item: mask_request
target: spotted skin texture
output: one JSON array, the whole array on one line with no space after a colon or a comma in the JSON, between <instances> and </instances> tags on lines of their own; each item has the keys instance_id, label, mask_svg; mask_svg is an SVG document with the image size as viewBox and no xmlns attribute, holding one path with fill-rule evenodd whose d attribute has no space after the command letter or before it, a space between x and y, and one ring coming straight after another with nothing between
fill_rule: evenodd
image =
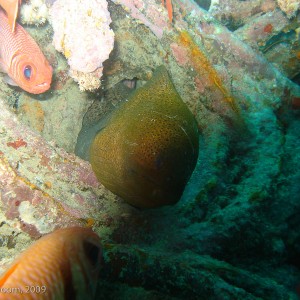
<instances>
[{"instance_id":1,"label":"spotted skin texture","mask_svg":"<svg viewBox=\"0 0 300 300\"><path fill-rule=\"evenodd\" d=\"M99 181L114 193L120 196L131 205L142 208L152 208L175 203L180 199L185 186L191 175L197 161L199 136L197 125L194 117L177 93L165 67L161 66L154 73L152 79L139 89L135 91L128 101L121 106L112 116L105 127L96 136L90 148L90 162Z\"/></svg>"}]
</instances>

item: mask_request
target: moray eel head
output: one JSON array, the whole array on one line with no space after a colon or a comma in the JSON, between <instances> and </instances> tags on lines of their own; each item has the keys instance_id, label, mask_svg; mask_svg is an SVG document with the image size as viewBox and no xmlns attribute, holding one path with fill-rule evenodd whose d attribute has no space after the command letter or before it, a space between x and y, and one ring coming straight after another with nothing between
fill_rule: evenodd
<instances>
[{"instance_id":1,"label":"moray eel head","mask_svg":"<svg viewBox=\"0 0 300 300\"><path fill-rule=\"evenodd\" d=\"M180 198L185 186L191 175L197 161L198 153L199 134L196 122L192 114L179 96L172 83L165 67L161 66L156 70L151 79L142 87L136 90L129 99L115 112L106 125L96 136L90 147L90 160L93 169L99 181L110 190L121 197L131 205L142 208L151 208L176 203Z\"/></svg>"}]
</instances>

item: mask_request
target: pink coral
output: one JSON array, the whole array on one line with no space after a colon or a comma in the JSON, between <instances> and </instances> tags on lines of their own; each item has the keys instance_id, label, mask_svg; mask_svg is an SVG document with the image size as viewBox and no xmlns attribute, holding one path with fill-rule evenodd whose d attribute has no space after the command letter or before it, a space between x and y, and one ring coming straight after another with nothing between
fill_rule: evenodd
<instances>
[{"instance_id":1,"label":"pink coral","mask_svg":"<svg viewBox=\"0 0 300 300\"><path fill-rule=\"evenodd\" d=\"M80 0L76 1L68 0L57 0L53 5L50 10L51 21L54 32L53 43L56 49L64 54L67 59L72 71L81 72L84 78L86 73L90 75L98 82L88 89L96 88L100 86L100 79L102 75L103 62L108 59L109 55L113 48L114 44L114 34L110 26L111 20L106 1L94 0L86 1ZM80 85L81 79L76 77ZM85 86L81 86L83 90L87 88ZM101 70L96 72L94 70Z\"/></svg>"}]
</instances>

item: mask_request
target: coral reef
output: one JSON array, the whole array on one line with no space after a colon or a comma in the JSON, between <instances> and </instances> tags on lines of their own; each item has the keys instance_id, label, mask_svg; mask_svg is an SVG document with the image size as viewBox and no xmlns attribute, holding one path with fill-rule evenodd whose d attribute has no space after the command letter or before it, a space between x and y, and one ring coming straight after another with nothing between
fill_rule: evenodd
<instances>
[{"instance_id":1,"label":"coral reef","mask_svg":"<svg viewBox=\"0 0 300 300\"><path fill-rule=\"evenodd\" d=\"M227 0L213 0L210 7L209 12L230 30L235 32L242 40L250 45L254 49L259 51L271 62L290 79L298 81L300 62L298 55L300 51L299 40L300 16L297 12L299 9L300 1L277 1L273 0L261 1L249 1Z\"/></svg>"},{"instance_id":2,"label":"coral reef","mask_svg":"<svg viewBox=\"0 0 300 300\"><path fill-rule=\"evenodd\" d=\"M21 23L24 24L32 25L36 25L38 26L43 24L47 21L48 17L48 8L44 0L32 0L28 3L24 3L20 8L20 15Z\"/></svg>"},{"instance_id":3,"label":"coral reef","mask_svg":"<svg viewBox=\"0 0 300 300\"><path fill-rule=\"evenodd\" d=\"M101 88L94 93L79 92L76 83L69 79L67 67L62 67L64 56L51 52L51 29L48 25L34 29L49 58L55 72L53 87L49 93L34 97L0 82L1 107L0 116L0 200L0 270L2 271L10 260L37 237L56 228L74 225L91 226L104 240L103 276L99 283L97 299L242 299L249 300L298 299L300 271L300 201L300 163L299 108L300 88L265 58L271 50L282 49L281 37L289 42L299 36L299 15L289 20L276 6L276 1L252 1L226 1L234 6L223 12L226 28L209 13L199 8L193 0L173 0L173 27L168 21L167 11L163 8L160 1L118 0L109 3L116 45L105 67ZM88 163L54 145L57 144L72 152L82 118L91 126L105 120L109 110L126 103L130 96L117 88L131 81L139 87L150 79L152 73L159 65L165 65L179 94L195 117L201 130L199 155L196 167L180 199L175 205L145 210L135 209L107 190L98 182ZM7 104L24 120L22 115L38 113L36 122L26 122L37 130L41 130L48 142L16 120L13 113L7 111ZM230 23L230 12L237 18L239 7L248 17ZM294 49L287 45L285 49L298 60L296 41ZM245 32L229 31L243 25ZM233 99L235 106L231 105L228 99ZM88 119L82 116L88 110ZM222 19L222 12L215 18ZM148 127L142 134L147 135ZM254 9L248 10L245 4Z\"/></svg>"},{"instance_id":4,"label":"coral reef","mask_svg":"<svg viewBox=\"0 0 300 300\"><path fill-rule=\"evenodd\" d=\"M259 14L255 17L254 17L245 25L234 31L242 40L250 45L254 49L258 50L263 49L269 45L268 41L272 39L275 41L280 32L287 30L290 25L288 18L278 9L263 15Z\"/></svg>"},{"instance_id":5,"label":"coral reef","mask_svg":"<svg viewBox=\"0 0 300 300\"><path fill-rule=\"evenodd\" d=\"M214 100L220 97L220 101L228 103L233 110L237 112L238 109L234 99L223 83L221 78L206 56L204 52L200 50L198 46L193 39L191 35L188 32L184 31L179 34L177 42L170 45L172 50L177 49L173 54L177 61L179 65L187 65L189 64L193 66L194 70L198 73L198 77L195 78L195 83L199 90L199 84L202 84L198 81L203 81L206 79L210 87L211 93L214 94ZM180 49L184 49L184 61L183 63L180 57Z\"/></svg>"},{"instance_id":6,"label":"coral reef","mask_svg":"<svg viewBox=\"0 0 300 300\"><path fill-rule=\"evenodd\" d=\"M70 76L78 83L80 91L85 91L85 90L89 91L93 91L99 88L101 85L102 68L99 68L94 72L87 73L71 69L70 72Z\"/></svg>"},{"instance_id":7,"label":"coral reef","mask_svg":"<svg viewBox=\"0 0 300 300\"><path fill-rule=\"evenodd\" d=\"M279 6L282 11L285 12L288 17L291 18L295 16L300 7L300 3L299 0L277 0Z\"/></svg>"},{"instance_id":8,"label":"coral reef","mask_svg":"<svg viewBox=\"0 0 300 300\"><path fill-rule=\"evenodd\" d=\"M240 37L243 41L247 43L254 49L258 51L262 54L290 79L296 78L299 73L300 67L300 59L296 56L300 51L300 45L298 41L297 32L300 25L300 15L293 19L292 24L284 12L278 9L263 15L258 14L254 17L246 24L235 31L235 34Z\"/></svg>"},{"instance_id":9,"label":"coral reef","mask_svg":"<svg viewBox=\"0 0 300 300\"><path fill-rule=\"evenodd\" d=\"M156 71L150 81L142 87L136 90L126 103L121 106L110 118L104 129L99 132L92 143L90 153L90 161L97 178L110 190L134 206L145 208L151 208L176 203L180 198L186 184L189 179L197 161L199 137L197 125L193 116L181 99L174 87L165 68L161 66Z\"/></svg>"},{"instance_id":10,"label":"coral reef","mask_svg":"<svg viewBox=\"0 0 300 300\"><path fill-rule=\"evenodd\" d=\"M21 94L18 100L18 107L17 111L19 119L25 124L27 124L42 135L46 140L54 140L57 145L69 152L73 152L75 147L77 136L81 129L81 121L91 102L86 93L78 93L78 85L71 80L69 80L64 86L64 92L62 95L59 90L54 94L55 98L50 101L40 101L31 97L27 94ZM52 113L55 109L58 113ZM72 115L68 115L70 111L72 111Z\"/></svg>"},{"instance_id":11,"label":"coral reef","mask_svg":"<svg viewBox=\"0 0 300 300\"><path fill-rule=\"evenodd\" d=\"M87 225L93 219L104 221L107 217L108 212L116 209L116 218L120 213L117 207L113 208L112 204L117 199L98 182L89 164L53 145L47 144L40 135L34 132L24 125L17 121L16 116L6 108L5 104L1 101L0 128L1 137L0 146L0 171L1 209L5 214L5 222L28 233L33 238L49 232L58 227L77 225ZM124 212L131 208L122 207ZM110 225L114 223L109 221ZM103 203L100 198L104 199Z\"/></svg>"},{"instance_id":12,"label":"coral reef","mask_svg":"<svg viewBox=\"0 0 300 300\"><path fill-rule=\"evenodd\" d=\"M146 1L140 0L133 1L123 0L111 0L117 5L121 4L125 10L129 12L132 18L136 19L143 24L149 28L158 38L162 38L163 34L163 30L167 29L168 25L167 18L162 17L163 15L161 11L156 9L159 8L154 0L150 0Z\"/></svg>"},{"instance_id":13,"label":"coral reef","mask_svg":"<svg viewBox=\"0 0 300 300\"><path fill-rule=\"evenodd\" d=\"M234 30L246 23L250 20L253 15L258 14L266 13L273 10L276 6L275 0L268 0L264 1L256 0L250 1L228 0L212 0L209 10L210 14L213 16L225 25L231 30Z\"/></svg>"},{"instance_id":14,"label":"coral reef","mask_svg":"<svg viewBox=\"0 0 300 300\"><path fill-rule=\"evenodd\" d=\"M75 75L76 80L79 84L84 83L80 86L83 90L86 88L91 89L92 86L98 87L100 83L99 79L102 77L103 62L108 59L110 53L113 48L114 42L114 34L109 26L111 22L110 14L107 8L107 2L103 1L93 0L88 2L80 0L75 1L67 0L57 0L50 9L50 19L54 31L53 42L56 49L64 54L68 60L71 70L82 72L83 75L71 73L71 76ZM99 80L95 86L95 81ZM89 77L85 76L89 73ZM95 77L95 80L90 77ZM80 78L82 75L83 79Z\"/></svg>"},{"instance_id":15,"label":"coral reef","mask_svg":"<svg viewBox=\"0 0 300 300\"><path fill-rule=\"evenodd\" d=\"M20 111L19 109L20 114L23 114L22 116L20 115L19 118L23 123L28 125L35 130L40 133L43 132L45 123L45 112L42 107L41 102L37 101L28 101L28 98L27 101L20 101Z\"/></svg>"}]
</instances>

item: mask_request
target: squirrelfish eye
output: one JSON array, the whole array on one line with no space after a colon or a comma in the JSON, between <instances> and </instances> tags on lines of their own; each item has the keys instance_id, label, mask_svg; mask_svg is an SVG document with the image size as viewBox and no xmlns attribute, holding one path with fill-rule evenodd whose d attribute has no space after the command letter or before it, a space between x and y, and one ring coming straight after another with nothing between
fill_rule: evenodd
<instances>
[{"instance_id":1,"label":"squirrelfish eye","mask_svg":"<svg viewBox=\"0 0 300 300\"><path fill-rule=\"evenodd\" d=\"M31 66L27 65L26 65L23 72L26 79L29 80L30 80L32 74L32 70Z\"/></svg>"}]
</instances>

